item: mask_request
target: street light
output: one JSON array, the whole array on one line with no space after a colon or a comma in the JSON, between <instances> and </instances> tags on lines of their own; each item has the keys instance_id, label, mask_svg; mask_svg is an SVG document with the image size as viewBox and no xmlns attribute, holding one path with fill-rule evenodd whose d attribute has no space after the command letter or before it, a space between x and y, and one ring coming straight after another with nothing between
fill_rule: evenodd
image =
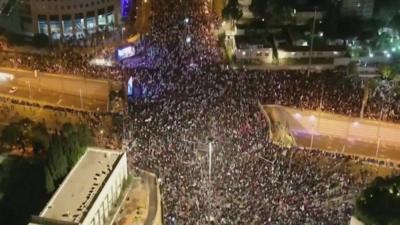
<instances>
[{"instance_id":1,"label":"street light","mask_svg":"<svg viewBox=\"0 0 400 225\"><path fill-rule=\"evenodd\" d=\"M212 166L212 156L213 148L212 144L213 144L211 140L210 141L208 145L209 162L209 182L211 185Z\"/></svg>"},{"instance_id":2,"label":"street light","mask_svg":"<svg viewBox=\"0 0 400 225\"><path fill-rule=\"evenodd\" d=\"M30 81L26 81L27 86L28 84L29 92L29 97L31 100L32 96L31 87Z\"/></svg>"},{"instance_id":3,"label":"street light","mask_svg":"<svg viewBox=\"0 0 400 225\"><path fill-rule=\"evenodd\" d=\"M210 223L215 220L214 219L212 215L211 217L211 190L212 178L211 180L212 172L212 154L214 150L213 148L214 140L213 138L209 137L208 139L207 137L207 142L200 142L184 140L185 142L197 144L207 144L208 146L208 151L207 149L208 155L208 182L209 188L207 189L208 191L209 209L210 211L208 216L208 220ZM197 147L196 149L196 154L197 152ZM202 150L200 151L204 151L206 150Z\"/></svg>"},{"instance_id":4,"label":"street light","mask_svg":"<svg viewBox=\"0 0 400 225\"><path fill-rule=\"evenodd\" d=\"M311 123L312 127L311 136L310 145L310 149L314 148L313 147L314 137L315 125L316 117L313 115L312 114L309 118L309 120Z\"/></svg>"}]
</instances>

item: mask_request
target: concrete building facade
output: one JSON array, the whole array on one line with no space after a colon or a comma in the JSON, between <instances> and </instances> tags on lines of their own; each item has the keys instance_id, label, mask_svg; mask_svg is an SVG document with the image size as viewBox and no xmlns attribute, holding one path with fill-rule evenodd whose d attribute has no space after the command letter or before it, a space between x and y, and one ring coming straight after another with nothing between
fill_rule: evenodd
<instances>
[{"instance_id":1,"label":"concrete building facade","mask_svg":"<svg viewBox=\"0 0 400 225\"><path fill-rule=\"evenodd\" d=\"M121 7L120 0L31 0L31 10L33 33L43 33L54 39L59 39L63 37L82 36L105 30L112 30L117 27L121 18Z\"/></svg>"},{"instance_id":2,"label":"concrete building facade","mask_svg":"<svg viewBox=\"0 0 400 225\"><path fill-rule=\"evenodd\" d=\"M23 33L32 35L36 33L42 33L48 35L52 40L56 39L75 37L81 38L94 33L107 30L111 31L117 29L122 22L128 18L133 7L133 0L25 0L17 1L13 6L12 15L3 16L0 20L5 29L17 33ZM14 26L10 24L15 24L16 19L22 21Z\"/></svg>"},{"instance_id":3,"label":"concrete building facade","mask_svg":"<svg viewBox=\"0 0 400 225\"><path fill-rule=\"evenodd\" d=\"M73 225L103 225L110 217L110 212L113 207L117 205L124 183L128 175L126 153L116 151L92 148L89 148L68 175L42 211L39 216L33 216L30 225L60 224Z\"/></svg>"}]
</instances>

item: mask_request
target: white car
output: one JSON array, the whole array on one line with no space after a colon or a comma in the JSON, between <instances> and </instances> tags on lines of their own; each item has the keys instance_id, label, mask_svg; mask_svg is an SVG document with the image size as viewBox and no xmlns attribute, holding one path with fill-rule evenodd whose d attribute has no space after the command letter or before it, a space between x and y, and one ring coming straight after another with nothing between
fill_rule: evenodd
<instances>
[{"instance_id":1,"label":"white car","mask_svg":"<svg viewBox=\"0 0 400 225\"><path fill-rule=\"evenodd\" d=\"M12 94L16 92L18 88L14 86L10 88L9 93Z\"/></svg>"},{"instance_id":2,"label":"white car","mask_svg":"<svg viewBox=\"0 0 400 225\"><path fill-rule=\"evenodd\" d=\"M14 75L9 73L0 72L0 81L12 81L14 79Z\"/></svg>"}]
</instances>

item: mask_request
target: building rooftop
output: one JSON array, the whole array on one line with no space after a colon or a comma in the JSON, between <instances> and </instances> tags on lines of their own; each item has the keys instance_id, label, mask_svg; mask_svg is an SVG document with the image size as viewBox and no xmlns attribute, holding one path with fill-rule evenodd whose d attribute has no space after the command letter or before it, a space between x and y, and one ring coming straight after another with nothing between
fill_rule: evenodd
<instances>
[{"instance_id":1,"label":"building rooftop","mask_svg":"<svg viewBox=\"0 0 400 225\"><path fill-rule=\"evenodd\" d=\"M333 51L342 52L346 51L346 46L327 46L329 45L321 46L316 45L314 46L313 47L313 51L318 52L322 52ZM278 48L289 52L305 52L310 51L310 46L287 46L283 45Z\"/></svg>"},{"instance_id":2,"label":"building rooftop","mask_svg":"<svg viewBox=\"0 0 400 225\"><path fill-rule=\"evenodd\" d=\"M236 35L235 38L236 46L237 44L238 48L246 48L246 46L250 46L254 45L263 46L263 48L267 48L271 47L271 45L268 40L269 37L265 35Z\"/></svg>"},{"instance_id":3,"label":"building rooftop","mask_svg":"<svg viewBox=\"0 0 400 225\"><path fill-rule=\"evenodd\" d=\"M75 223L81 222L85 217L97 195L101 190L103 183L105 183L119 160L122 153L117 151L113 151L93 148L88 148L86 152L70 172L41 213L40 216L47 219Z\"/></svg>"}]
</instances>

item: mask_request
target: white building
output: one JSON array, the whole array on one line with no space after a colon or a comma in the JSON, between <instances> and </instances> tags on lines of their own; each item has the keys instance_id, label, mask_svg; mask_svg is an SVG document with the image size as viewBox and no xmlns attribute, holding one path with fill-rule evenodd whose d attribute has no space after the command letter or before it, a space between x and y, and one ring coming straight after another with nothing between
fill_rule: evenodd
<instances>
[{"instance_id":1,"label":"white building","mask_svg":"<svg viewBox=\"0 0 400 225\"><path fill-rule=\"evenodd\" d=\"M236 58L239 61L244 60L257 61L265 63L268 63L272 61L272 49L271 45L267 42L266 37L261 36L257 36L247 35L238 35L234 37L234 50Z\"/></svg>"},{"instance_id":2,"label":"white building","mask_svg":"<svg viewBox=\"0 0 400 225\"><path fill-rule=\"evenodd\" d=\"M310 51L310 47L308 46L294 46L292 47L280 47L278 50L278 55L279 59L296 58L298 59L303 58L309 58L311 55L311 58L331 58L344 57L346 54L346 50L344 47L332 46L318 47L314 47L312 52Z\"/></svg>"},{"instance_id":3,"label":"white building","mask_svg":"<svg viewBox=\"0 0 400 225\"><path fill-rule=\"evenodd\" d=\"M306 25L311 21L315 18L318 21L323 19L325 15L325 12L318 9L319 10L315 10L310 8L294 8L292 14L295 20L295 24L298 25Z\"/></svg>"},{"instance_id":4,"label":"white building","mask_svg":"<svg viewBox=\"0 0 400 225\"><path fill-rule=\"evenodd\" d=\"M110 210L116 205L121 192L124 181L127 179L127 160L126 153L115 151L92 148L88 148L86 152L70 172L42 211L39 216L33 216L30 225L64 224L67 225L103 225L109 217Z\"/></svg>"}]
</instances>

